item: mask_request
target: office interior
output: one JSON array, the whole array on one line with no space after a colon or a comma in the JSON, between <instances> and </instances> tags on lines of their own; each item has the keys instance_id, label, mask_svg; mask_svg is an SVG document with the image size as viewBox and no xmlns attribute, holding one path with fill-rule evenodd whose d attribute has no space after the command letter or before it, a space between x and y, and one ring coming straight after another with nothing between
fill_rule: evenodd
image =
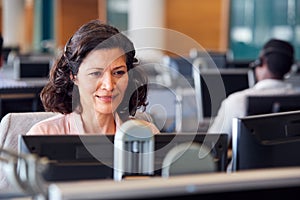
<instances>
[{"instance_id":1,"label":"office interior","mask_svg":"<svg viewBox=\"0 0 300 200\"><path fill-rule=\"evenodd\" d=\"M9 119L14 126L22 126L22 122L13 122L12 115L4 117L10 113L22 113L28 118L30 113L43 114L43 119L53 115L45 112L38 95L47 81L48 74L55 59L62 51L70 36L83 24L93 19L99 19L118 28L131 39L135 45L140 66L144 69L150 81L147 112L166 138L157 139L155 148L170 139L168 135L180 134L190 138L196 133L200 135L197 140L201 143L218 144L211 147L213 154L206 164L213 160L216 165L212 168L206 165L192 174L188 166L198 163L182 159L179 176L160 177L164 174L160 170L158 177L146 176L129 176L122 181L110 180L114 171L108 170L109 179L102 180L102 175L94 176L99 178L68 181L41 178L39 173L33 170L31 180L19 180L19 190L0 191L0 198L37 198L36 194L47 199L102 199L135 199L202 198L206 199L219 198L223 195L237 199L248 196L258 197L263 194L283 197L288 194L299 194L300 182L299 153L299 131L297 121L300 116L299 110L300 104L297 100L300 95L274 98L265 101L273 104L279 101L287 108L283 112L270 113L258 111L249 118L235 119L236 138L242 138L240 130L250 135L253 130L263 134L258 122L268 123L268 127L277 124L270 131L276 132L276 142L272 143L274 150L264 147L269 142L254 146L265 152L287 150L293 153L283 161L270 159L275 164L264 169L246 167L242 170L243 164L248 165L247 160L239 158L240 164L234 159L233 170L230 166L234 156L246 155L249 160L253 159L247 150L245 154L238 152L239 143L228 144L222 133L218 133L218 139L203 139L217 112L222 100L232 93L251 87L255 84L255 77L248 64L257 58L264 43L271 38L283 39L290 42L295 47L295 63L285 80L300 89L299 63L300 57L300 0L146 0L1 0L0 5L0 31L4 39L3 52L4 63L0 70L0 117L2 125ZM22 143L27 140L17 135L23 135L22 129L18 128L14 140ZM3 148L9 145L5 135L0 137ZM160 165L167 153L157 153ZM87 170L76 166L70 172L80 174L81 170ZM199 146L192 146L187 152L199 151ZM177 138L175 146L185 142L183 138ZM281 137L283 133L289 136L288 141L284 142ZM65 152L64 148L55 146L58 152ZM69 139L76 145L78 138L74 137ZM1 150L0 156L12 153ZM32 157L37 163L42 162L40 158ZM257 154L269 156L257 150ZM11 172L16 181L18 175ZM278 147L279 140L285 144ZM23 125L25 130L30 125ZM246 144L244 137L241 144ZM256 158L255 162L264 158ZM262 106L266 109L270 105ZM251 136L247 139L253 141ZM286 166L278 163L284 162Z\"/></svg>"}]
</instances>

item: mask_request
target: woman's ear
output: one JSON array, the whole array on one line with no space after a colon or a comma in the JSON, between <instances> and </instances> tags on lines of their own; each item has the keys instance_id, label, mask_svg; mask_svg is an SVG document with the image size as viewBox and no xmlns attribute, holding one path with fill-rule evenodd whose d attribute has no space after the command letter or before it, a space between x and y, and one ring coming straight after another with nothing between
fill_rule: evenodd
<instances>
[{"instance_id":1,"label":"woman's ear","mask_svg":"<svg viewBox=\"0 0 300 200\"><path fill-rule=\"evenodd\" d=\"M77 85L77 81L75 80L77 80L77 76L72 74L71 72L70 77L71 81L72 80L75 85Z\"/></svg>"}]
</instances>

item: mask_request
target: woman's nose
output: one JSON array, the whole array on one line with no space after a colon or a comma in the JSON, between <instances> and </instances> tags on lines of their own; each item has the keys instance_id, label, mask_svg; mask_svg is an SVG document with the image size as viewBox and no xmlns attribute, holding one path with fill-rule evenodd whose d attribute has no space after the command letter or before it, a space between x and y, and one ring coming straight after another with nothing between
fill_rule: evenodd
<instances>
[{"instance_id":1,"label":"woman's nose","mask_svg":"<svg viewBox=\"0 0 300 200\"><path fill-rule=\"evenodd\" d=\"M101 79L102 79L101 82L101 89L109 91L112 91L114 87L114 81L112 75L109 73L104 73Z\"/></svg>"}]
</instances>

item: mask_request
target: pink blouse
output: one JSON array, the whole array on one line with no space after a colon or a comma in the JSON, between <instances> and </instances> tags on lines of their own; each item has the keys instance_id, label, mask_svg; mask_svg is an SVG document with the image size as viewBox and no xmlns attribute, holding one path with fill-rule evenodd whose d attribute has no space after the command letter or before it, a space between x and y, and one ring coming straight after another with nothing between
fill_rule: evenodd
<instances>
[{"instance_id":1,"label":"pink blouse","mask_svg":"<svg viewBox=\"0 0 300 200\"><path fill-rule=\"evenodd\" d=\"M82 120L80 114L76 113L77 112L73 112L69 114L59 114L57 115L41 121L31 127L31 129L25 134L28 135L81 135L86 134L84 131ZM154 134L156 134L160 132L155 125L149 122L147 122L151 128ZM116 119L116 123L117 129L122 123L122 122L118 116Z\"/></svg>"}]
</instances>

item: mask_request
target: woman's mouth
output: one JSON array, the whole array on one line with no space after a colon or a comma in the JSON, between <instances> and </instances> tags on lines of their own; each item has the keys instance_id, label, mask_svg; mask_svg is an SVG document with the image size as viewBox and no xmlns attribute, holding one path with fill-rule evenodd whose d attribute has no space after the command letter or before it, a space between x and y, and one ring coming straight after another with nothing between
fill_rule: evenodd
<instances>
[{"instance_id":1,"label":"woman's mouth","mask_svg":"<svg viewBox=\"0 0 300 200\"><path fill-rule=\"evenodd\" d=\"M101 101L106 103L110 103L115 99L116 95L112 96L114 95L109 95L105 96L107 95L100 96L96 95L97 99L99 99Z\"/></svg>"}]
</instances>

